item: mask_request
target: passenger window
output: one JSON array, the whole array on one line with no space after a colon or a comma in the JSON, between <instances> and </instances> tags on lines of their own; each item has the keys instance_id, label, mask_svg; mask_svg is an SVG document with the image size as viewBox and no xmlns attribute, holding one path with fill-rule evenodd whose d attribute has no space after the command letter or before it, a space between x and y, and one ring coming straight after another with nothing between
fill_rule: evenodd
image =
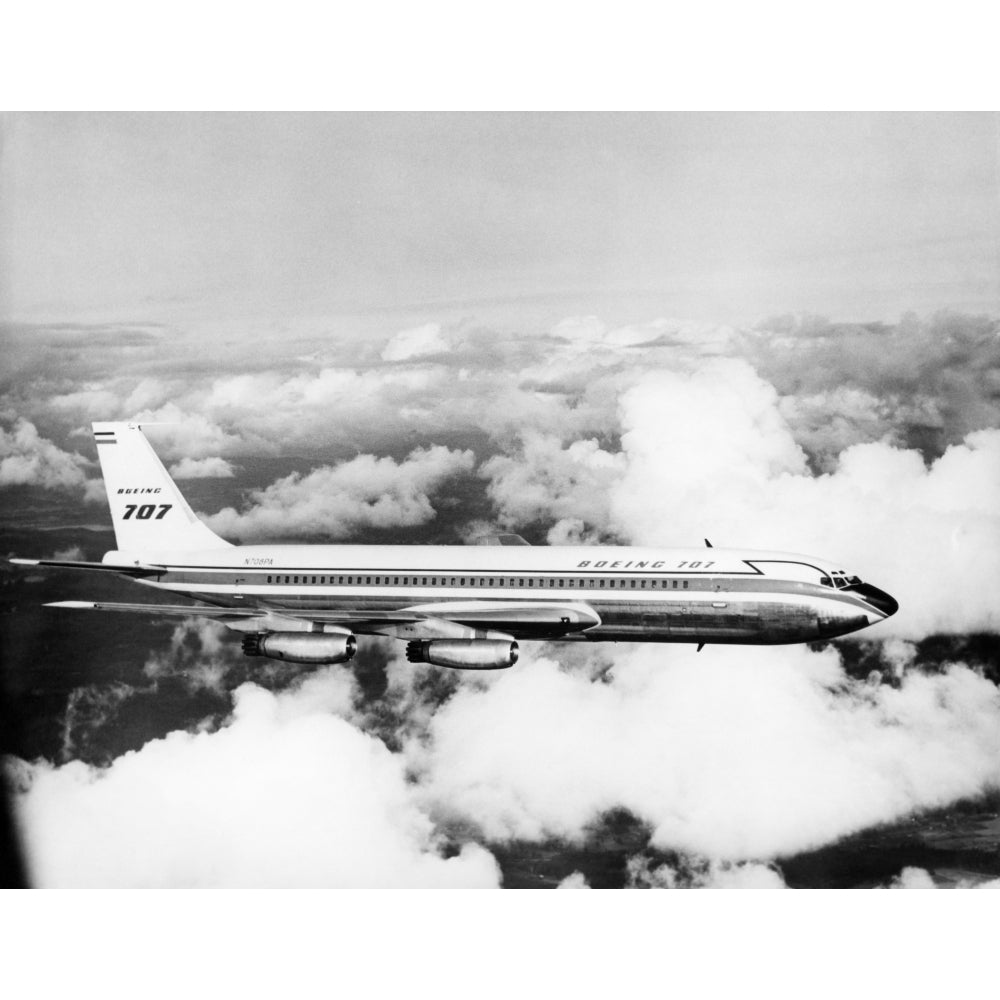
<instances>
[{"instance_id":1,"label":"passenger window","mask_svg":"<svg viewBox=\"0 0 1000 1000\"><path fill-rule=\"evenodd\" d=\"M683 589L688 589L689 583L686 579L683 582Z\"/></svg>"},{"instance_id":2,"label":"passenger window","mask_svg":"<svg viewBox=\"0 0 1000 1000\"><path fill-rule=\"evenodd\" d=\"M641 589L645 589L647 584L647 580L642 580L640 585Z\"/></svg>"},{"instance_id":3,"label":"passenger window","mask_svg":"<svg viewBox=\"0 0 1000 1000\"><path fill-rule=\"evenodd\" d=\"M267 582L270 584L272 581L270 576L267 577Z\"/></svg>"},{"instance_id":4,"label":"passenger window","mask_svg":"<svg viewBox=\"0 0 1000 1000\"><path fill-rule=\"evenodd\" d=\"M631 588L634 589L636 588L636 582L633 578L630 582L631 584Z\"/></svg>"}]
</instances>

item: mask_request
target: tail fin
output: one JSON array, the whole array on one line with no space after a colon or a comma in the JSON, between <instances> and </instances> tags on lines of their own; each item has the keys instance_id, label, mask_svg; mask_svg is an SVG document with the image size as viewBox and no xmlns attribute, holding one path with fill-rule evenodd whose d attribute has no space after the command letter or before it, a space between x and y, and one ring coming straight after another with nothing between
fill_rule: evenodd
<instances>
[{"instance_id":1,"label":"tail fin","mask_svg":"<svg viewBox=\"0 0 1000 1000\"><path fill-rule=\"evenodd\" d=\"M196 517L148 442L139 425L125 422L96 422L92 424L112 517L118 549L125 552L192 551L228 547L229 543L218 537Z\"/></svg>"}]
</instances>

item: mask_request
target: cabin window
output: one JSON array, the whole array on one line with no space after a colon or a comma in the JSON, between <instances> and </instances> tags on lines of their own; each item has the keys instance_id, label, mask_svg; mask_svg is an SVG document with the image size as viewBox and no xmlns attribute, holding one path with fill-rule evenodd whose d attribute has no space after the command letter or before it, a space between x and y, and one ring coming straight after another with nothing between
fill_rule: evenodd
<instances>
[{"instance_id":1,"label":"cabin window","mask_svg":"<svg viewBox=\"0 0 1000 1000\"><path fill-rule=\"evenodd\" d=\"M646 580L642 580L640 585L641 589L645 589L647 585L647 581Z\"/></svg>"},{"instance_id":2,"label":"cabin window","mask_svg":"<svg viewBox=\"0 0 1000 1000\"><path fill-rule=\"evenodd\" d=\"M631 588L633 589L637 588L636 587L636 583L635 579L630 580Z\"/></svg>"},{"instance_id":3,"label":"cabin window","mask_svg":"<svg viewBox=\"0 0 1000 1000\"><path fill-rule=\"evenodd\" d=\"M267 578L267 583L269 583L269 585L272 581L270 574Z\"/></svg>"},{"instance_id":4,"label":"cabin window","mask_svg":"<svg viewBox=\"0 0 1000 1000\"><path fill-rule=\"evenodd\" d=\"M683 582L683 589L688 589L689 583L689 581L685 580Z\"/></svg>"}]
</instances>

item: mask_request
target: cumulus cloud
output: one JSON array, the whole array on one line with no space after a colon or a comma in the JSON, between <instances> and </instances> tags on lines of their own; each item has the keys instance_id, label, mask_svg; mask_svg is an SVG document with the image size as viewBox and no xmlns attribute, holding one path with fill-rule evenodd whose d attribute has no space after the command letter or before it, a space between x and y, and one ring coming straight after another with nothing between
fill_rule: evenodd
<instances>
[{"instance_id":1,"label":"cumulus cloud","mask_svg":"<svg viewBox=\"0 0 1000 1000\"><path fill-rule=\"evenodd\" d=\"M615 481L625 472L626 457L602 449L595 439L575 441L566 448L556 436L528 432L523 436L520 448L512 455L496 455L482 464L480 474L489 481L488 492L502 524L509 527L518 527L543 519L557 521L549 533L549 542L557 544L581 543L596 540L597 530L607 527L610 519L609 503Z\"/></svg>"},{"instance_id":2,"label":"cumulus cloud","mask_svg":"<svg viewBox=\"0 0 1000 1000\"><path fill-rule=\"evenodd\" d=\"M723 861L766 860L820 846L858 830L1000 788L1000 697L994 685L960 664L937 676L907 673L898 689L848 679L834 650L813 652L803 647L711 648L699 655L686 648L617 647L610 672L596 682L543 657L459 691L431 718L428 741L410 741L407 748L427 795L444 815L478 827L488 840L581 839L590 824L612 809L625 809L651 827L653 847Z\"/></svg>"},{"instance_id":3,"label":"cumulus cloud","mask_svg":"<svg viewBox=\"0 0 1000 1000\"><path fill-rule=\"evenodd\" d=\"M701 859L691 859L684 865L675 867L668 864L655 865L641 855L629 859L626 866L629 888L686 889L702 888L723 889L785 889L787 886L780 872L770 865L753 862L738 863Z\"/></svg>"},{"instance_id":4,"label":"cumulus cloud","mask_svg":"<svg viewBox=\"0 0 1000 1000\"><path fill-rule=\"evenodd\" d=\"M776 391L744 362L728 360L711 361L693 373L660 372L648 376L622 396L622 447L627 459L626 473L616 481L612 496L612 527L635 543L666 546L690 544L707 535L718 545L789 551L829 558L891 592L901 603L901 613L879 627L882 634L918 637L936 631L992 630L1000 626L992 589L1000 574L1000 430L978 430L927 466L919 452L881 443L855 445L840 454L836 471L814 476L780 411ZM921 571L914 572L913 555L919 552Z\"/></svg>"},{"instance_id":5,"label":"cumulus cloud","mask_svg":"<svg viewBox=\"0 0 1000 1000\"><path fill-rule=\"evenodd\" d=\"M345 671L319 674L296 691L277 696L249 683L236 690L233 716L222 730L195 733L175 732L98 770L76 761L60 766L15 762L15 803L28 845L30 866L35 883L49 887L318 887L489 887L498 885L497 865L487 850L468 842L446 859L430 818L422 811L399 757L337 715L351 704L351 683Z\"/></svg>"},{"instance_id":6,"label":"cumulus cloud","mask_svg":"<svg viewBox=\"0 0 1000 1000\"><path fill-rule=\"evenodd\" d=\"M321 467L305 475L294 473L252 494L253 506L242 513L228 507L204 520L220 535L245 539L325 535L331 537L343 537L360 527L384 528L422 524L434 519L435 513L428 495L449 478L472 469L474 457L471 451L456 451L440 446L416 450L399 463L390 458L362 455L334 467Z\"/></svg>"},{"instance_id":7,"label":"cumulus cloud","mask_svg":"<svg viewBox=\"0 0 1000 1000\"><path fill-rule=\"evenodd\" d=\"M220 478L232 478L235 473L233 466L226 460L216 456L199 459L186 457L170 467L169 474L177 479Z\"/></svg>"},{"instance_id":8,"label":"cumulus cloud","mask_svg":"<svg viewBox=\"0 0 1000 1000\"><path fill-rule=\"evenodd\" d=\"M52 489L82 490L86 493L88 485L87 472L92 465L90 461L79 454L66 452L49 440L41 436L33 423L24 419L18 419L10 431L0 427L0 486L32 485Z\"/></svg>"},{"instance_id":9,"label":"cumulus cloud","mask_svg":"<svg viewBox=\"0 0 1000 1000\"><path fill-rule=\"evenodd\" d=\"M960 441L971 431L1000 425L1000 402L997 395L996 373L1000 364L1000 321L988 316L941 312L925 319L909 313L896 324L844 324L813 316L787 316L769 320L742 335L740 353L784 395L813 395L842 387L861 391L886 401L895 414L893 419L905 442L907 434L929 426L939 432L941 447Z\"/></svg>"},{"instance_id":10,"label":"cumulus cloud","mask_svg":"<svg viewBox=\"0 0 1000 1000\"><path fill-rule=\"evenodd\" d=\"M403 361L418 357L445 352L449 347L448 341L443 336L440 323L429 323L422 326L402 331L394 336L387 344L381 354L382 360L390 362Z\"/></svg>"},{"instance_id":11,"label":"cumulus cloud","mask_svg":"<svg viewBox=\"0 0 1000 1000\"><path fill-rule=\"evenodd\" d=\"M935 889L939 888L938 884L929 872L923 869L912 867L906 867L901 872L889 885L889 889ZM976 881L965 879L960 879L954 884L954 888L969 888L989 890L1000 890L1000 879L991 879Z\"/></svg>"}]
</instances>

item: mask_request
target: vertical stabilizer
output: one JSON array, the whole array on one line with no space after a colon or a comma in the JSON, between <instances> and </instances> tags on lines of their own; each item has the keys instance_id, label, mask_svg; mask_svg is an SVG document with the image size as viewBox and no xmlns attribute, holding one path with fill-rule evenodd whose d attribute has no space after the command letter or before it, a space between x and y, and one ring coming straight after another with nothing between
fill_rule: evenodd
<instances>
[{"instance_id":1,"label":"vertical stabilizer","mask_svg":"<svg viewBox=\"0 0 1000 1000\"><path fill-rule=\"evenodd\" d=\"M121 422L97 422L92 425L111 512L118 550L129 553L207 550L231 545L216 535L196 517L150 445L138 424Z\"/></svg>"}]
</instances>

